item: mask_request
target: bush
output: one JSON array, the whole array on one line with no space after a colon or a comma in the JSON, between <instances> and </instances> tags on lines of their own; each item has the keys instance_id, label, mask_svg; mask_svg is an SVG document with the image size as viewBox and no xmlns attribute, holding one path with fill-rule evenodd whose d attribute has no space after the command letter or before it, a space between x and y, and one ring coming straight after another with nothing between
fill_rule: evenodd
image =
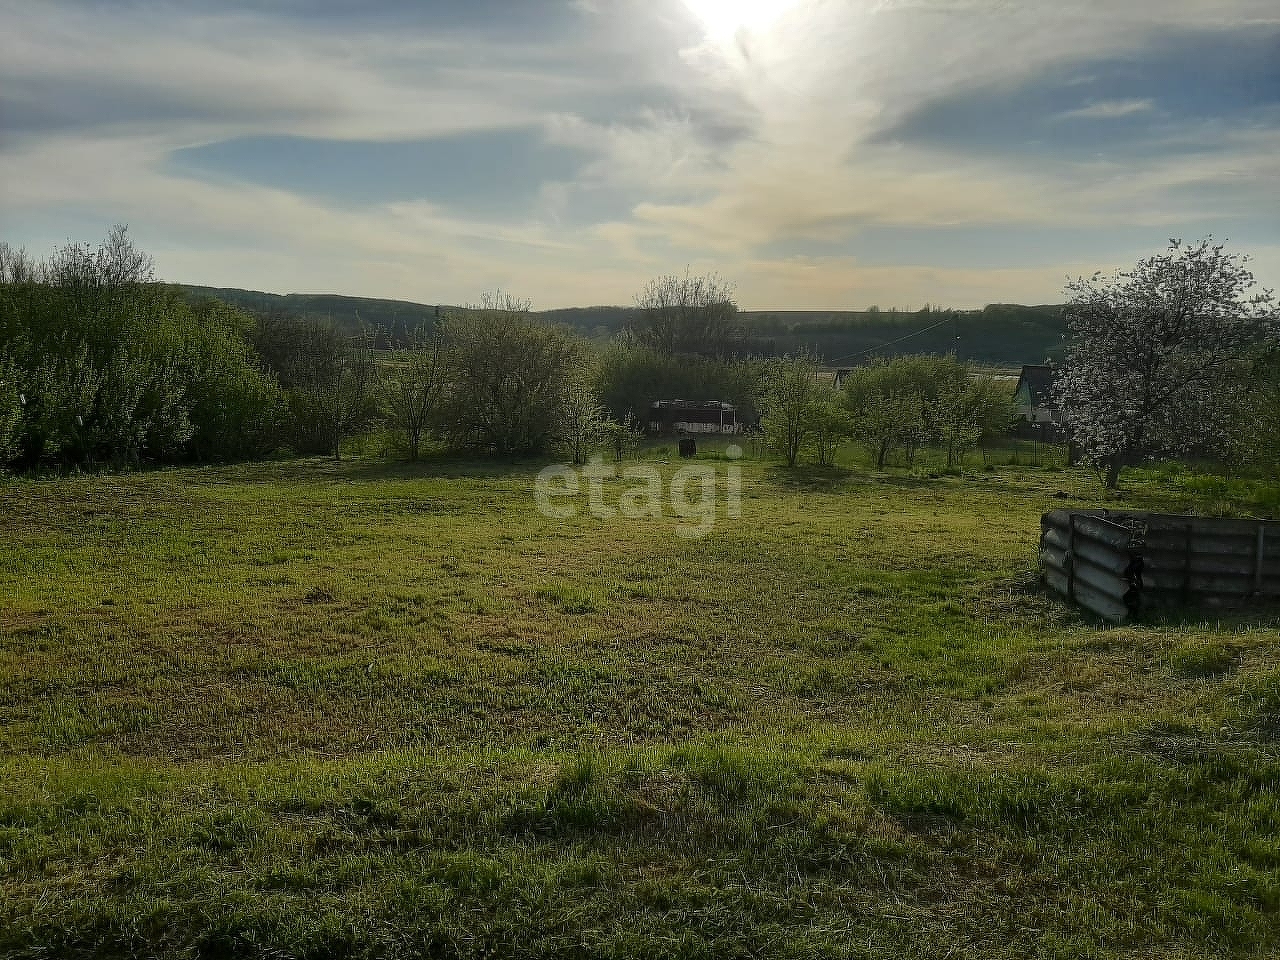
<instances>
[{"instance_id":1,"label":"bush","mask_svg":"<svg viewBox=\"0 0 1280 960\"><path fill-rule=\"evenodd\" d=\"M259 455L275 445L282 399L278 384L261 369L246 336L250 319L216 301L192 302L177 290L152 281L149 258L134 247L122 228L116 228L95 251L87 245L68 245L18 279L0 285L0 371L0 457L33 465L51 462L65 466L106 462L119 465L190 459L233 459ZM26 399L14 416L13 392Z\"/></svg>"},{"instance_id":2,"label":"bush","mask_svg":"<svg viewBox=\"0 0 1280 960\"><path fill-rule=\"evenodd\" d=\"M449 388L441 407L442 432L454 448L486 451L503 456L533 455L545 451L554 440L564 412L566 398L583 362L583 343L568 328L543 324L530 317L528 302L497 294L485 297L480 307L444 318L440 326L446 352Z\"/></svg>"},{"instance_id":3,"label":"bush","mask_svg":"<svg viewBox=\"0 0 1280 960\"><path fill-rule=\"evenodd\" d=\"M596 393L613 418L621 422L629 413L642 425L647 422L649 408L654 401L676 399L701 400L718 400L735 404L739 422L750 426L758 422L763 364L757 361L741 360L721 360L665 354L642 346L614 345L605 351L596 365L594 388Z\"/></svg>"}]
</instances>

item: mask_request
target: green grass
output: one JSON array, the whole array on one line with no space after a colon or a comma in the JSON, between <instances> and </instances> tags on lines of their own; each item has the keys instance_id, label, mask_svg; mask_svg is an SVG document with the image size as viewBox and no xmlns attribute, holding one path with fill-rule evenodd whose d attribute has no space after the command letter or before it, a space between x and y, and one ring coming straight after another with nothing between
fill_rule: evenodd
<instances>
[{"instance_id":1,"label":"green grass","mask_svg":"<svg viewBox=\"0 0 1280 960\"><path fill-rule=\"evenodd\" d=\"M1086 473L999 463L984 471L976 454L960 476L850 467L789 472L747 457L741 521L721 520L703 541L676 537L680 518L547 520L532 505L534 466L298 462L0 483L0 955L231 957L1136 957L1273 956L1280 947L1280 612L1222 613L1103 629L1035 588L1035 548L1041 511L1075 503L1258 514L1276 501L1276 486L1144 470L1108 499Z\"/></svg>"}]
</instances>

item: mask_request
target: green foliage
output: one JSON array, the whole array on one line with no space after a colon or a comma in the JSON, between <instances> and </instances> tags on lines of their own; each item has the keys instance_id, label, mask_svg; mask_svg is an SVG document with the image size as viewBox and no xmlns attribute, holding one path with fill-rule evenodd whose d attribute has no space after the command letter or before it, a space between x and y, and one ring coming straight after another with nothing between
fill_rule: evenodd
<instances>
[{"instance_id":1,"label":"green foliage","mask_svg":"<svg viewBox=\"0 0 1280 960\"><path fill-rule=\"evenodd\" d=\"M801 451L813 436L817 420L821 417L823 424L829 424L831 412L826 394L832 392L819 379L818 368L811 358L802 356L773 362L768 367L761 404L763 411L761 426L768 445L783 458L789 467L796 467ZM834 439L828 438L822 447L825 452L832 444Z\"/></svg>"},{"instance_id":2,"label":"green foliage","mask_svg":"<svg viewBox=\"0 0 1280 960\"><path fill-rule=\"evenodd\" d=\"M687 270L683 275L666 275L651 280L636 298L637 312L632 315L625 330L624 342L668 356L723 358L737 353L741 334L737 321L737 307L733 300L733 286L714 274L696 275Z\"/></svg>"},{"instance_id":3,"label":"green foliage","mask_svg":"<svg viewBox=\"0 0 1280 960\"><path fill-rule=\"evenodd\" d=\"M193 303L191 339L186 349L186 397L194 430L189 445L190 454L199 460L241 460L262 457L276 448L283 438L288 416L287 399L274 375L264 369L248 338L253 320L217 300L206 300Z\"/></svg>"},{"instance_id":4,"label":"green foliage","mask_svg":"<svg viewBox=\"0 0 1280 960\"><path fill-rule=\"evenodd\" d=\"M643 426L629 413L620 422L612 419L606 419L603 426L604 438L613 452L616 461L621 461L630 454L638 450L640 445L644 438Z\"/></svg>"},{"instance_id":5,"label":"green foliage","mask_svg":"<svg viewBox=\"0 0 1280 960\"><path fill-rule=\"evenodd\" d=\"M419 460L422 443L429 430L438 426L447 384L448 374L443 340L438 331L432 334L419 330L393 363L389 364L381 379L382 403L390 426L401 432L410 461Z\"/></svg>"},{"instance_id":6,"label":"green foliage","mask_svg":"<svg viewBox=\"0 0 1280 960\"><path fill-rule=\"evenodd\" d=\"M906 356L857 368L845 379L844 395L852 416L852 434L867 443L875 452L877 467L883 468L894 449L902 449L911 464L922 444L937 442L946 450L946 468L951 468L983 438L1005 435L1012 417L1013 399L1007 385L992 378L973 374L969 366L952 357Z\"/></svg>"},{"instance_id":7,"label":"green foliage","mask_svg":"<svg viewBox=\"0 0 1280 960\"><path fill-rule=\"evenodd\" d=\"M290 316L261 317L251 333L256 350L284 388L288 409L286 436L297 452L320 453L338 456L342 440L367 425L377 412L376 369L368 336L347 337L330 323Z\"/></svg>"},{"instance_id":8,"label":"green foliage","mask_svg":"<svg viewBox=\"0 0 1280 960\"><path fill-rule=\"evenodd\" d=\"M589 385L582 381L571 381L565 389L553 438L557 446L569 455L574 464L585 464L588 455L607 439L625 444L627 439L617 423L609 419L607 412L599 403L595 394Z\"/></svg>"},{"instance_id":9,"label":"green foliage","mask_svg":"<svg viewBox=\"0 0 1280 960\"><path fill-rule=\"evenodd\" d=\"M943 310L933 307L926 318L920 312L874 307L861 311L736 311L727 341L730 350L742 356L772 357L808 353L832 363L873 354L887 356L899 351L940 354L954 352L968 360L1015 366L1060 357L1065 329L1061 305L991 304L980 310ZM409 343L420 328L432 327L442 308L434 305L331 295L280 295L226 288L186 287L198 297L213 296L255 315L290 315L333 325L348 335L371 331L378 333L380 345L398 347ZM591 306L535 312L535 319L571 328L581 336L604 344L644 320L637 306Z\"/></svg>"},{"instance_id":10,"label":"green foliage","mask_svg":"<svg viewBox=\"0 0 1280 960\"><path fill-rule=\"evenodd\" d=\"M281 401L278 385L262 372L245 338L249 320L237 312L214 301L192 302L178 290L153 282L149 258L133 246L123 228L116 228L99 247L71 244L54 252L45 262L19 270L20 277L0 286L0 355L25 402L8 453L22 463L134 465L146 461L229 459L258 455L274 447Z\"/></svg>"},{"instance_id":11,"label":"green foliage","mask_svg":"<svg viewBox=\"0 0 1280 960\"><path fill-rule=\"evenodd\" d=\"M445 435L455 448L485 451L505 456L538 454L553 442L563 416L566 392L578 374L583 358L583 343L566 328L547 326L529 317L529 304L508 295L486 295L480 307L446 316L440 326L447 352L450 385L441 416Z\"/></svg>"},{"instance_id":12,"label":"green foliage","mask_svg":"<svg viewBox=\"0 0 1280 960\"><path fill-rule=\"evenodd\" d=\"M1236 402L1231 418L1233 425L1229 445L1233 460L1237 463L1265 469L1280 470L1280 431L1274 427L1280 422L1280 348L1266 353L1254 361L1235 394Z\"/></svg>"},{"instance_id":13,"label":"green foliage","mask_svg":"<svg viewBox=\"0 0 1280 960\"><path fill-rule=\"evenodd\" d=\"M199 298L215 298L251 315L262 317L293 318L307 323L331 328L346 337L374 334L380 345L401 347L409 344L425 330L432 330L441 307L404 301L325 294L276 294L232 288L185 286L184 290Z\"/></svg>"},{"instance_id":14,"label":"green foliage","mask_svg":"<svg viewBox=\"0 0 1280 960\"><path fill-rule=\"evenodd\" d=\"M846 378L843 387L846 402L851 412L853 435L869 445L875 453L877 467L883 470L890 452L899 447L908 452L908 461L913 460L915 451L929 438L927 410L931 397L936 397L939 385L936 375L939 360L931 357L904 357L878 362L854 369Z\"/></svg>"},{"instance_id":15,"label":"green foliage","mask_svg":"<svg viewBox=\"0 0 1280 960\"><path fill-rule=\"evenodd\" d=\"M930 310L926 313L874 308L859 312L809 311L743 312L742 317L745 336L760 345L758 352L768 355L808 352L833 364L871 356L890 357L904 352L943 355L954 352L968 360L1010 365L1042 361L1061 352L1064 327L1061 307L991 304L981 310Z\"/></svg>"},{"instance_id":16,"label":"green foliage","mask_svg":"<svg viewBox=\"0 0 1280 960\"><path fill-rule=\"evenodd\" d=\"M819 467L834 465L835 454L842 442L852 434L853 424L848 407L844 404L842 395L824 384L819 389L810 414L810 429L805 445Z\"/></svg>"},{"instance_id":17,"label":"green foliage","mask_svg":"<svg viewBox=\"0 0 1280 960\"><path fill-rule=\"evenodd\" d=\"M936 396L927 409L932 437L941 443L947 454L947 468L953 467L984 438L996 438L1007 434L1014 415L1014 401L1007 384L991 377L973 375L962 363L943 365L941 372L943 377Z\"/></svg>"},{"instance_id":18,"label":"green foliage","mask_svg":"<svg viewBox=\"0 0 1280 960\"><path fill-rule=\"evenodd\" d=\"M19 429L22 418L23 397L19 384L19 371L11 362L0 357L0 470L6 464L16 458L19 448Z\"/></svg>"},{"instance_id":19,"label":"green foliage","mask_svg":"<svg viewBox=\"0 0 1280 960\"><path fill-rule=\"evenodd\" d=\"M694 357L677 357L644 347L615 344L604 350L595 367L595 391L615 420L622 421L629 415L638 423L644 424L652 403L659 400L716 400L736 404L739 422L753 425L759 418L760 383L763 366L760 362L741 360L722 360Z\"/></svg>"}]
</instances>

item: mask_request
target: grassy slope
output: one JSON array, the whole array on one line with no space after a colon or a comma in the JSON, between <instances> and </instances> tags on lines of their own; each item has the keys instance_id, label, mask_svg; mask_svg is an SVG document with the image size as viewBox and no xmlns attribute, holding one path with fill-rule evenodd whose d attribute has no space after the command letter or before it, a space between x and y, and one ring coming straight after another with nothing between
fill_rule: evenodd
<instances>
[{"instance_id":1,"label":"grassy slope","mask_svg":"<svg viewBox=\"0 0 1280 960\"><path fill-rule=\"evenodd\" d=\"M1101 629L1034 592L1032 573L1039 512L1098 492L1086 477L1021 469L935 480L861 475L793 478L750 463L743 517L697 542L672 537L675 521L546 521L531 508L531 469L401 467L358 461L337 465L310 462L0 484L0 954L23 956L158 953L180 956L1002 956L1013 957L1266 955L1280 947L1280 805L1275 738L1280 725L1280 637L1274 617ZM1138 490L1126 503L1188 507L1196 496Z\"/></svg>"}]
</instances>

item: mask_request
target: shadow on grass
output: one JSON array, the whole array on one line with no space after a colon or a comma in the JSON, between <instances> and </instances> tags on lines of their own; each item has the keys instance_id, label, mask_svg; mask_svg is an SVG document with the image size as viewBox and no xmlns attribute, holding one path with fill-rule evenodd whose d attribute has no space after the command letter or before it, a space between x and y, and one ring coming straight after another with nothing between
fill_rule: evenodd
<instances>
[{"instance_id":1,"label":"shadow on grass","mask_svg":"<svg viewBox=\"0 0 1280 960\"><path fill-rule=\"evenodd\" d=\"M768 464L762 470L762 478L781 487L806 490L835 491L844 487L853 479L865 479L865 476L851 469L835 466L798 465L794 468L778 464Z\"/></svg>"},{"instance_id":2,"label":"shadow on grass","mask_svg":"<svg viewBox=\"0 0 1280 960\"><path fill-rule=\"evenodd\" d=\"M1280 601L1268 599L1262 600L1241 599L1229 605L1197 604L1193 601L1177 606L1145 609L1123 624L1114 624L1067 600L1046 586L1037 574L1023 586L1026 594L1040 597L1075 615L1080 621L1106 629L1138 628L1173 633L1197 631L1240 632L1259 629L1268 630L1280 630Z\"/></svg>"},{"instance_id":3,"label":"shadow on grass","mask_svg":"<svg viewBox=\"0 0 1280 960\"><path fill-rule=\"evenodd\" d=\"M367 456L352 456L339 460L323 457L279 459L238 464L226 464L163 468L152 473L181 472L195 483L207 478L211 482L247 484L290 484L458 479L494 480L531 478L547 463L543 460L522 460L425 458L414 462Z\"/></svg>"},{"instance_id":4,"label":"shadow on grass","mask_svg":"<svg viewBox=\"0 0 1280 960\"><path fill-rule=\"evenodd\" d=\"M1267 599L1253 601L1242 598L1237 604L1218 606L1189 604L1146 611L1133 623L1146 627L1170 630L1203 630L1207 629L1235 631L1249 629L1280 629L1280 601Z\"/></svg>"}]
</instances>

